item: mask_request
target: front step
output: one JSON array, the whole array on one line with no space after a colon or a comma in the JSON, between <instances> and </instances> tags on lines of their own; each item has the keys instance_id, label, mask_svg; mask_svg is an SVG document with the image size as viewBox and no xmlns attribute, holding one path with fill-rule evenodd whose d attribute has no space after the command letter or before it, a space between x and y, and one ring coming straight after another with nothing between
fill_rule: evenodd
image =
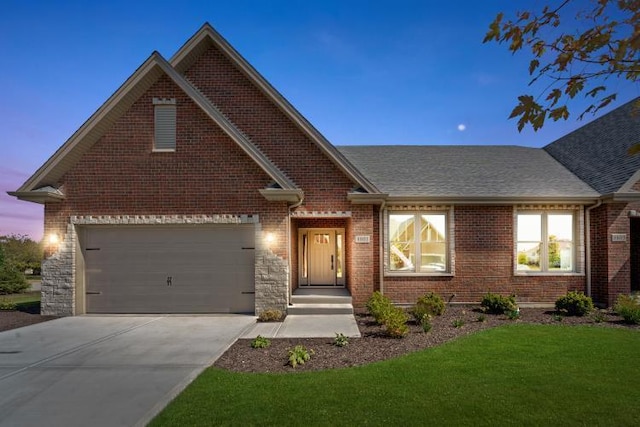
<instances>
[{"instance_id":1,"label":"front step","mask_svg":"<svg viewBox=\"0 0 640 427\"><path fill-rule=\"evenodd\" d=\"M295 290L291 298L291 304L288 308L288 314L294 315L333 314L353 314L352 298L348 291L343 288L326 289L316 288L300 288Z\"/></svg>"},{"instance_id":2,"label":"front step","mask_svg":"<svg viewBox=\"0 0 640 427\"><path fill-rule=\"evenodd\" d=\"M299 303L288 306L288 315L318 315L341 314L353 314L353 306L350 304L331 303L325 304L303 303Z\"/></svg>"}]
</instances>

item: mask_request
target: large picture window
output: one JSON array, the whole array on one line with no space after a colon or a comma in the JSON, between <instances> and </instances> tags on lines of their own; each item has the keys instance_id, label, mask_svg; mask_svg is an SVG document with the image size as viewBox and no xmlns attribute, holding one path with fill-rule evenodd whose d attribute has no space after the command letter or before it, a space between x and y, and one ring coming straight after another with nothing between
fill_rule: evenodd
<instances>
[{"instance_id":1,"label":"large picture window","mask_svg":"<svg viewBox=\"0 0 640 427\"><path fill-rule=\"evenodd\" d=\"M449 263L447 237L447 216L443 213L389 213L389 271L394 272L422 273L447 272Z\"/></svg>"},{"instance_id":2,"label":"large picture window","mask_svg":"<svg viewBox=\"0 0 640 427\"><path fill-rule=\"evenodd\" d=\"M575 221L573 213L542 212L517 213L516 245L517 259L517 270L521 272L575 272L575 266Z\"/></svg>"}]
</instances>

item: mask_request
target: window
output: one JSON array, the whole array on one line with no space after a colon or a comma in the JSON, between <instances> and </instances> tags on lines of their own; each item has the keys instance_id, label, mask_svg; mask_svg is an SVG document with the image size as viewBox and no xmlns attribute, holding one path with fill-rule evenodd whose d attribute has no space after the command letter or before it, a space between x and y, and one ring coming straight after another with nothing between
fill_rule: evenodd
<instances>
[{"instance_id":1,"label":"window","mask_svg":"<svg viewBox=\"0 0 640 427\"><path fill-rule=\"evenodd\" d=\"M437 273L447 272L449 263L447 237L447 214L439 213L389 213L389 270L393 272L422 273Z\"/></svg>"},{"instance_id":2,"label":"window","mask_svg":"<svg viewBox=\"0 0 640 427\"><path fill-rule=\"evenodd\" d=\"M153 98L154 110L154 151L175 151L176 145L176 99L169 99Z\"/></svg>"},{"instance_id":3,"label":"window","mask_svg":"<svg viewBox=\"0 0 640 427\"><path fill-rule=\"evenodd\" d=\"M575 251L574 236L575 222L573 213L541 212L517 213L516 245L517 259L517 270L521 272L575 272Z\"/></svg>"}]
</instances>

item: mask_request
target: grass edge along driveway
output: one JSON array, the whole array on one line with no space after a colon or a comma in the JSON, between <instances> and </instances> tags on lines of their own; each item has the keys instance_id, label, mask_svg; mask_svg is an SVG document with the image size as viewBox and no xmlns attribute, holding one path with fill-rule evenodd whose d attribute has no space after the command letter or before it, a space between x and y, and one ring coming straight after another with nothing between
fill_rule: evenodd
<instances>
[{"instance_id":1,"label":"grass edge along driveway","mask_svg":"<svg viewBox=\"0 0 640 427\"><path fill-rule=\"evenodd\" d=\"M605 425L635 425L640 416L640 331L632 330L583 326L579 327L514 324L483 331L437 347L417 352L395 359L355 368L292 374L265 374L235 373L209 367L149 425L390 425ZM350 357L348 345L343 356Z\"/></svg>"}]
</instances>

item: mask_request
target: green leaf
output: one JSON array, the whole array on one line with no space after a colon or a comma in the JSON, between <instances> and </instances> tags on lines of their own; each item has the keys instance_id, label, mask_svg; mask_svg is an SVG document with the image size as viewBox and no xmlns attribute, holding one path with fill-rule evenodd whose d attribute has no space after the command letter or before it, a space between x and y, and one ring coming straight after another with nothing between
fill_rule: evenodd
<instances>
[{"instance_id":1,"label":"green leaf","mask_svg":"<svg viewBox=\"0 0 640 427\"><path fill-rule=\"evenodd\" d=\"M537 59L535 59L531 61L529 67L529 73L531 76L538 67L539 67L540 63Z\"/></svg>"}]
</instances>

